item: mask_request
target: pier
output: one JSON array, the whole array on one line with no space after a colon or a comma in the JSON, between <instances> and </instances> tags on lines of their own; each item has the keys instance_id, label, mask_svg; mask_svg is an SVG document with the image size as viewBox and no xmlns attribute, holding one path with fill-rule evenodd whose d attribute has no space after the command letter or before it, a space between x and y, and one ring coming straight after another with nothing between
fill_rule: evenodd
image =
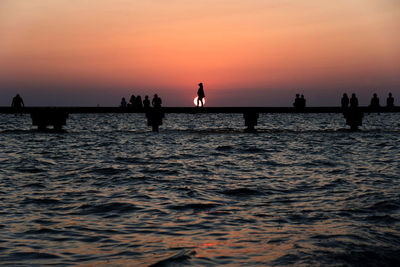
<instances>
[{"instance_id":1,"label":"pier","mask_svg":"<svg viewBox=\"0 0 400 267\"><path fill-rule=\"evenodd\" d=\"M348 108L343 110L341 107L308 107L304 108L282 107L190 107L169 107L141 109L114 107L24 107L20 108L6 107L0 107L0 113L7 114L13 114L17 113L24 114L30 114L32 119L32 124L40 130L45 130L48 126L52 126L56 130L61 130L66 123L69 114L80 113L142 113L146 115L147 121L147 125L152 127L152 131L158 131L165 114L172 113L184 113L188 114L209 113L243 113L244 123L246 127L246 131L253 132L258 121L259 114L276 113L343 113L346 123L353 130L357 130L358 126L362 125L362 119L364 114L375 113L383 113L400 112L400 107L392 107L390 108L384 107L372 109L368 107L359 107L355 109Z\"/></svg>"}]
</instances>

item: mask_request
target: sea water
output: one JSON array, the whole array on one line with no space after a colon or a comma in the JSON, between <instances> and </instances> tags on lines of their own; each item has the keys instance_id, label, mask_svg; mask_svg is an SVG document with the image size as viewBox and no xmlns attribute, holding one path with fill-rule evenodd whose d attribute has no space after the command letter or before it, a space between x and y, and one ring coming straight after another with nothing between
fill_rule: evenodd
<instances>
[{"instance_id":1,"label":"sea water","mask_svg":"<svg viewBox=\"0 0 400 267\"><path fill-rule=\"evenodd\" d=\"M243 114L167 114L159 133L151 132L143 114L71 114L63 133L39 132L32 126L29 115L2 115L0 120L0 264L23 266L61 265L106 266L261 266L306 265L339 266L347 265L370 266L400 265L400 114L367 114L360 132L349 132L341 114L260 114L257 133L244 133Z\"/></svg>"}]
</instances>

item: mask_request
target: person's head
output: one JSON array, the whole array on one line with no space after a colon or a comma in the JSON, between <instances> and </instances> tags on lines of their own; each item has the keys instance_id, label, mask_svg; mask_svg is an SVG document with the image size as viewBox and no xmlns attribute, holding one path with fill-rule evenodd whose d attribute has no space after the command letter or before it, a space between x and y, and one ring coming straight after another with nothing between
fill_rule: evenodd
<instances>
[{"instance_id":1,"label":"person's head","mask_svg":"<svg viewBox=\"0 0 400 267\"><path fill-rule=\"evenodd\" d=\"M15 96L20 97L20 95L18 94Z\"/></svg>"},{"instance_id":2,"label":"person's head","mask_svg":"<svg viewBox=\"0 0 400 267\"><path fill-rule=\"evenodd\" d=\"M201 86L204 84L200 83L197 85Z\"/></svg>"},{"instance_id":3,"label":"person's head","mask_svg":"<svg viewBox=\"0 0 400 267\"><path fill-rule=\"evenodd\" d=\"M304 95L302 93L301 98L304 98Z\"/></svg>"},{"instance_id":4,"label":"person's head","mask_svg":"<svg viewBox=\"0 0 400 267\"><path fill-rule=\"evenodd\" d=\"M298 94L296 94L296 98L299 98L300 95Z\"/></svg>"},{"instance_id":5,"label":"person's head","mask_svg":"<svg viewBox=\"0 0 400 267\"><path fill-rule=\"evenodd\" d=\"M146 94L145 99L148 99L148 95L147 96Z\"/></svg>"},{"instance_id":6,"label":"person's head","mask_svg":"<svg viewBox=\"0 0 400 267\"><path fill-rule=\"evenodd\" d=\"M347 97L347 94L345 93L344 92L343 97Z\"/></svg>"},{"instance_id":7,"label":"person's head","mask_svg":"<svg viewBox=\"0 0 400 267\"><path fill-rule=\"evenodd\" d=\"M392 93L389 93L390 98L392 95Z\"/></svg>"},{"instance_id":8,"label":"person's head","mask_svg":"<svg viewBox=\"0 0 400 267\"><path fill-rule=\"evenodd\" d=\"M125 97L122 97L122 100L125 101Z\"/></svg>"},{"instance_id":9,"label":"person's head","mask_svg":"<svg viewBox=\"0 0 400 267\"><path fill-rule=\"evenodd\" d=\"M356 96L356 94L354 93L352 93L352 97L355 98Z\"/></svg>"},{"instance_id":10,"label":"person's head","mask_svg":"<svg viewBox=\"0 0 400 267\"><path fill-rule=\"evenodd\" d=\"M376 98L377 96L376 92L375 94L374 92L373 97Z\"/></svg>"}]
</instances>

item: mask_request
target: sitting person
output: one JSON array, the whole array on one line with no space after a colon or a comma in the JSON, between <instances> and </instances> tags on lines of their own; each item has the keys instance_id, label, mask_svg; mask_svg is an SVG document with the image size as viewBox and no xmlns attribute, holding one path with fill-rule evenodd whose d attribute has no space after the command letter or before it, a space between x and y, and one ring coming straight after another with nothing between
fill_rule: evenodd
<instances>
[{"instance_id":1,"label":"sitting person","mask_svg":"<svg viewBox=\"0 0 400 267\"><path fill-rule=\"evenodd\" d=\"M15 108L19 108L24 107L24 103L22 97L18 94L13 98L11 106Z\"/></svg>"}]
</instances>

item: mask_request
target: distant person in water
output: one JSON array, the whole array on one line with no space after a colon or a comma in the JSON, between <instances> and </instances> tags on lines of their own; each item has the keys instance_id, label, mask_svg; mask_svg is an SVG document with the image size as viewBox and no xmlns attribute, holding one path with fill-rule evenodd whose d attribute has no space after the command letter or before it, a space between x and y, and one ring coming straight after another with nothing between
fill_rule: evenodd
<instances>
[{"instance_id":1,"label":"distant person in water","mask_svg":"<svg viewBox=\"0 0 400 267\"><path fill-rule=\"evenodd\" d=\"M350 108L357 108L358 106L358 100L355 94L356 93L353 93L350 99Z\"/></svg>"},{"instance_id":2,"label":"distant person in water","mask_svg":"<svg viewBox=\"0 0 400 267\"><path fill-rule=\"evenodd\" d=\"M301 106L300 102L301 102L300 98L300 94L296 94L296 95L293 105L294 108L300 108L300 104Z\"/></svg>"},{"instance_id":3,"label":"distant person in water","mask_svg":"<svg viewBox=\"0 0 400 267\"><path fill-rule=\"evenodd\" d=\"M125 108L127 107L127 103L124 97L122 97L120 107Z\"/></svg>"},{"instance_id":4,"label":"distant person in water","mask_svg":"<svg viewBox=\"0 0 400 267\"><path fill-rule=\"evenodd\" d=\"M342 98L341 101L341 107L344 109L348 108L350 100L349 99L346 93L344 93Z\"/></svg>"},{"instance_id":5,"label":"distant person in water","mask_svg":"<svg viewBox=\"0 0 400 267\"><path fill-rule=\"evenodd\" d=\"M143 105L142 100L140 95L139 94L136 98L136 103L135 107L139 109L142 109L143 107Z\"/></svg>"},{"instance_id":6,"label":"distant person in water","mask_svg":"<svg viewBox=\"0 0 400 267\"><path fill-rule=\"evenodd\" d=\"M19 108L24 107L24 103L22 97L18 94L13 98L11 106L15 108Z\"/></svg>"},{"instance_id":7,"label":"distant person in water","mask_svg":"<svg viewBox=\"0 0 400 267\"><path fill-rule=\"evenodd\" d=\"M306 98L305 100L303 93L300 98L300 106L301 108L305 108L306 106Z\"/></svg>"},{"instance_id":8,"label":"distant person in water","mask_svg":"<svg viewBox=\"0 0 400 267\"><path fill-rule=\"evenodd\" d=\"M150 108L150 101L148 96L146 95L144 100L143 101L143 107L146 109Z\"/></svg>"},{"instance_id":9,"label":"distant person in water","mask_svg":"<svg viewBox=\"0 0 400 267\"><path fill-rule=\"evenodd\" d=\"M390 94L389 92L389 94L386 101L387 105L387 107L392 108L390 107L394 107L394 99L391 92Z\"/></svg>"},{"instance_id":10,"label":"distant person in water","mask_svg":"<svg viewBox=\"0 0 400 267\"><path fill-rule=\"evenodd\" d=\"M204 90L203 88L203 84L201 83L197 84L199 85L199 88L197 92L198 99L197 100L197 106L198 108L200 103L201 103L201 107L203 107L203 99L205 96Z\"/></svg>"},{"instance_id":11,"label":"distant person in water","mask_svg":"<svg viewBox=\"0 0 400 267\"><path fill-rule=\"evenodd\" d=\"M136 98L134 95L131 95L128 106L134 108L135 108Z\"/></svg>"},{"instance_id":12,"label":"distant person in water","mask_svg":"<svg viewBox=\"0 0 400 267\"><path fill-rule=\"evenodd\" d=\"M379 98L378 98L376 93L374 93L372 99L371 98L370 108L376 109L380 107L379 100Z\"/></svg>"},{"instance_id":13,"label":"distant person in water","mask_svg":"<svg viewBox=\"0 0 400 267\"><path fill-rule=\"evenodd\" d=\"M155 94L152 101L152 104L154 108L161 108L162 101L160 97L159 98L157 94Z\"/></svg>"}]
</instances>

